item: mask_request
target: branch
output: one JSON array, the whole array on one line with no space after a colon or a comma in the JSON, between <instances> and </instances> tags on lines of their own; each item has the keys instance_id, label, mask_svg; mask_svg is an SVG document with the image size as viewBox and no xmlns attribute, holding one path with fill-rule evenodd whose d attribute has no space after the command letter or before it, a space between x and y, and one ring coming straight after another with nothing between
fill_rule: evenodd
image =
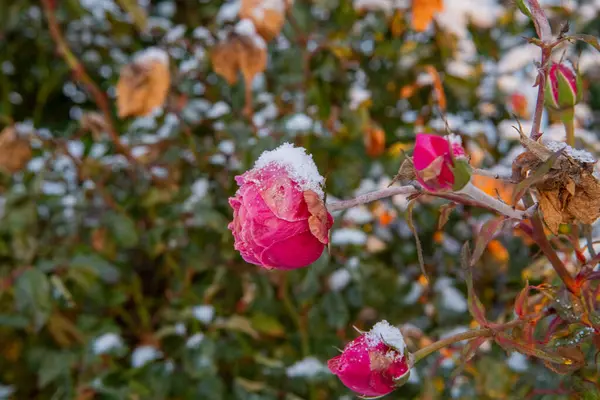
<instances>
[{"instance_id":1,"label":"branch","mask_svg":"<svg viewBox=\"0 0 600 400\"><path fill-rule=\"evenodd\" d=\"M398 187L393 187L371 192L357 197L353 199L331 203L327 205L327 209L331 212L338 211L354 207L363 204L369 203L378 200L396 195L412 195L420 192L421 191L412 186L400 186Z\"/></svg>"},{"instance_id":2,"label":"branch","mask_svg":"<svg viewBox=\"0 0 600 400\"><path fill-rule=\"evenodd\" d=\"M433 343L413 353L414 361L415 364L422 359L426 357L434 352L439 350L452 344L466 340L469 340L481 337L493 337L496 333L510 329L540 317L541 315L535 315L527 318L514 320L503 324L494 325L494 328L484 328L471 330L456 334Z\"/></svg>"},{"instance_id":3,"label":"branch","mask_svg":"<svg viewBox=\"0 0 600 400\"><path fill-rule=\"evenodd\" d=\"M90 77L81 63L70 49L62 34L54 13L54 8L52 4L52 0L42 0L44 11L48 24L49 31L57 47L59 52L78 80L85 86L103 115L107 128L108 133L115 146L117 151L125 156L131 163L136 163L135 159L131 154L129 150L121 141L114 125L108 99L105 94Z\"/></svg>"}]
</instances>

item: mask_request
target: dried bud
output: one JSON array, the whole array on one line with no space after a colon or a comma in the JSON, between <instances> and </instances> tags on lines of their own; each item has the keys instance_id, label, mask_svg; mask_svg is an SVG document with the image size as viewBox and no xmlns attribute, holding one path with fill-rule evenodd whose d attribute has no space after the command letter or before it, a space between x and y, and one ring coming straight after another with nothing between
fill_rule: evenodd
<instances>
[{"instance_id":1,"label":"dried bud","mask_svg":"<svg viewBox=\"0 0 600 400\"><path fill-rule=\"evenodd\" d=\"M570 62L564 62L559 64L552 64L549 71L546 86L545 97L546 105L551 108L557 110L563 110L571 108L580 101L582 94L582 83L580 78Z\"/></svg>"},{"instance_id":2,"label":"dried bud","mask_svg":"<svg viewBox=\"0 0 600 400\"><path fill-rule=\"evenodd\" d=\"M118 113L119 117L136 116L144 116L149 114L156 108L162 106L165 101L170 85L169 62L167 53L163 50L156 48L148 48L135 56L133 62L124 66L121 70L119 80L116 87Z\"/></svg>"},{"instance_id":3,"label":"dried bud","mask_svg":"<svg viewBox=\"0 0 600 400\"><path fill-rule=\"evenodd\" d=\"M410 369L406 347L403 336L399 329L390 325L387 321L381 321L374 325L371 331L365 333L346 345L341 355L335 357L328 361L328 366L332 373L336 374L347 387L360 395L367 397L382 396L390 393L406 382L410 373Z\"/></svg>"},{"instance_id":4,"label":"dried bud","mask_svg":"<svg viewBox=\"0 0 600 400\"><path fill-rule=\"evenodd\" d=\"M228 226L234 235L235 247L246 261L266 268L293 269L307 266L318 259L328 241L328 233L333 223L333 219L326 209L323 200L324 195L321 186L325 180L319 173L310 155L305 154L305 149L286 143L276 149L263 153L256 163L253 169L235 178L240 187L235 196L228 200L234 211L233 221Z\"/></svg>"},{"instance_id":5,"label":"dried bud","mask_svg":"<svg viewBox=\"0 0 600 400\"><path fill-rule=\"evenodd\" d=\"M417 134L413 157L414 166L417 179L422 186L430 191L437 191L455 189L461 189L453 187L458 183L463 184L464 173L469 173L462 168L459 169L462 163L466 163L466 156L459 137L455 135L450 135L445 138L440 136L428 134ZM468 176L465 183L468 182Z\"/></svg>"}]
</instances>

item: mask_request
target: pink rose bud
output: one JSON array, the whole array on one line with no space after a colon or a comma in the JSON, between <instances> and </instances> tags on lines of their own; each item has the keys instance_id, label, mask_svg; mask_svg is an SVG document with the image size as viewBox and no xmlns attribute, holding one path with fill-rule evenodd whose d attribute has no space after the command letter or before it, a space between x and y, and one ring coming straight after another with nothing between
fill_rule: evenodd
<instances>
[{"instance_id":1,"label":"pink rose bud","mask_svg":"<svg viewBox=\"0 0 600 400\"><path fill-rule=\"evenodd\" d=\"M417 179L420 184L426 189L433 192L452 189L458 181L456 177L458 163L455 161L461 161L466 160L466 155L461 143L460 137L453 135L449 135L445 137L429 134L417 134L413 156L413 160Z\"/></svg>"},{"instance_id":2,"label":"pink rose bud","mask_svg":"<svg viewBox=\"0 0 600 400\"><path fill-rule=\"evenodd\" d=\"M562 110L574 107L580 101L582 94L582 83L580 78L570 62L564 62L559 64L552 64L549 70L548 76L546 84L545 98L547 106L556 110Z\"/></svg>"},{"instance_id":3,"label":"pink rose bud","mask_svg":"<svg viewBox=\"0 0 600 400\"><path fill-rule=\"evenodd\" d=\"M254 168L235 178L240 187L235 196L230 198L229 202L234 211L233 220L228 227L233 232L235 248L247 262L265 267L288 270L307 266L319 258L328 242L328 233L333 223L333 219L325 207L322 186L324 179L319 173L311 155L306 154L304 148L296 148L288 142L273 151L264 152L256 162Z\"/></svg>"},{"instance_id":4,"label":"pink rose bud","mask_svg":"<svg viewBox=\"0 0 600 400\"><path fill-rule=\"evenodd\" d=\"M368 397L381 396L389 394L408 380L410 370L408 356L402 334L399 329L392 326L386 321L376 323L370 332L365 333L346 345L341 355L332 358L328 363L329 368L348 388L362 396Z\"/></svg>"}]
</instances>

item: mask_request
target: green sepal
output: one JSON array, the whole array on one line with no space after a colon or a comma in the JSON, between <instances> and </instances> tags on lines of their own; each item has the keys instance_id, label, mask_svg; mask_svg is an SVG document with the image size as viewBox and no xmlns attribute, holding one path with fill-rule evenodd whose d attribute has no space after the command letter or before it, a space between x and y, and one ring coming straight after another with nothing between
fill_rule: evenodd
<instances>
[{"instance_id":1,"label":"green sepal","mask_svg":"<svg viewBox=\"0 0 600 400\"><path fill-rule=\"evenodd\" d=\"M467 161L462 159L458 159L454 158L454 165L451 167L454 177L453 191L458 191L465 187L470 181L472 173L472 169Z\"/></svg>"}]
</instances>

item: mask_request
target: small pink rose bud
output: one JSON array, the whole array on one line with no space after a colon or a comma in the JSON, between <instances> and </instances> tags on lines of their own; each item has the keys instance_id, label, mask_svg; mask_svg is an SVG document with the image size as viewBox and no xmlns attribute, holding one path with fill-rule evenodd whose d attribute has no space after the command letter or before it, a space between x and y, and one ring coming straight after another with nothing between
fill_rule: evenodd
<instances>
[{"instance_id":1,"label":"small pink rose bud","mask_svg":"<svg viewBox=\"0 0 600 400\"><path fill-rule=\"evenodd\" d=\"M256 162L254 168L235 178L240 187L235 196L230 198L229 202L234 211L233 220L228 227L233 232L235 248L247 262L264 267L288 270L307 266L318 259L328 241L328 233L333 223L333 219L324 206L322 185L325 180L319 173L311 155L306 154L304 148L296 148L288 142L273 151L264 152Z\"/></svg>"},{"instance_id":2,"label":"small pink rose bud","mask_svg":"<svg viewBox=\"0 0 600 400\"><path fill-rule=\"evenodd\" d=\"M329 368L348 388L362 396L369 397L382 396L390 393L407 381L410 371L408 356L402 334L399 329L392 326L386 321L376 323L370 332L365 333L346 345L341 355L332 358L328 363Z\"/></svg>"},{"instance_id":3,"label":"small pink rose bud","mask_svg":"<svg viewBox=\"0 0 600 400\"><path fill-rule=\"evenodd\" d=\"M424 188L432 192L452 189L455 184L455 160L466 160L466 154L461 144L460 137L453 135L445 137L429 134L417 134L413 156L413 160L417 179Z\"/></svg>"},{"instance_id":4,"label":"small pink rose bud","mask_svg":"<svg viewBox=\"0 0 600 400\"><path fill-rule=\"evenodd\" d=\"M549 70L546 85L545 98L547 107L557 110L562 110L571 108L581 100L582 92L582 83L580 78L571 63L568 62L558 63L552 64Z\"/></svg>"}]
</instances>

